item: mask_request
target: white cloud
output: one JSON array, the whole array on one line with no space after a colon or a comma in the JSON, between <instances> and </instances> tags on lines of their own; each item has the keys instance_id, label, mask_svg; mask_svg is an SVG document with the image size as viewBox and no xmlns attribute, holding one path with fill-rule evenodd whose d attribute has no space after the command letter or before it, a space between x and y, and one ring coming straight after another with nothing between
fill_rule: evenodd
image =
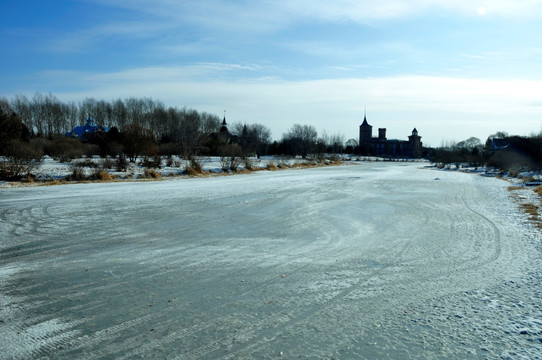
<instances>
[{"instance_id":1,"label":"white cloud","mask_svg":"<svg viewBox=\"0 0 542 360\"><path fill-rule=\"evenodd\" d=\"M399 18L416 14L444 11L457 13L462 15L473 16L479 15L479 9L483 8L488 16L495 15L505 17L542 18L542 2L538 0L484 0L474 4L471 0L456 0L452 1L446 0L389 0L375 1L367 0L363 1L351 0L330 0L314 2L306 0L288 2L287 6L291 8L293 13L304 14L317 18L332 21L350 21L362 23L374 20Z\"/></svg>"},{"instance_id":2,"label":"white cloud","mask_svg":"<svg viewBox=\"0 0 542 360\"><path fill-rule=\"evenodd\" d=\"M271 31L283 28L303 19L310 19L327 22L337 22L372 23L376 20L393 19L420 14L447 12L468 16L479 16L479 9L485 9L485 15L509 18L542 18L542 0L483 0L476 2L469 0L382 0L378 1L368 0L296 0L279 2L268 0L236 1L206 0L187 0L183 1L157 0L151 3L143 0L95 0L99 4L127 9L146 14L162 21L185 22L205 27L230 31L250 29L251 32Z\"/></svg>"},{"instance_id":3,"label":"white cloud","mask_svg":"<svg viewBox=\"0 0 542 360\"><path fill-rule=\"evenodd\" d=\"M462 140L465 133L485 139L490 134L500 130L515 134L526 134L540 130L539 120L542 109L538 94L542 93L542 81L519 80L493 80L416 76L328 79L304 81L285 81L276 79L230 80L226 77L219 77L221 73L233 71L251 71L251 66L209 63L182 67L161 67L133 69L121 72L96 74L71 72L64 74L60 72L42 74L43 80L50 85L46 78L56 79L59 89L62 82L85 84L85 89L75 92L53 92L61 99L78 101L90 97L108 100L133 96L140 97L150 97L161 100L168 106L187 107L218 114L227 109L231 121L255 122L265 124L270 127L275 138L279 138L295 123L313 124L321 131L325 129L328 133L343 133L347 138L354 137L366 104L374 127L387 127L389 137L403 138L407 136L413 127L418 127L426 142L438 147L442 139L453 139ZM201 81L202 73L207 80Z\"/></svg>"},{"instance_id":4,"label":"white cloud","mask_svg":"<svg viewBox=\"0 0 542 360\"><path fill-rule=\"evenodd\" d=\"M52 40L41 44L43 48L57 52L66 53L71 53L86 52L94 47L95 44L104 39L116 38L139 38L139 39L151 37L157 34L171 29L171 25L142 21L127 21L123 22L119 21L114 23L97 24L92 27L71 32L67 34L63 34Z\"/></svg>"}]
</instances>

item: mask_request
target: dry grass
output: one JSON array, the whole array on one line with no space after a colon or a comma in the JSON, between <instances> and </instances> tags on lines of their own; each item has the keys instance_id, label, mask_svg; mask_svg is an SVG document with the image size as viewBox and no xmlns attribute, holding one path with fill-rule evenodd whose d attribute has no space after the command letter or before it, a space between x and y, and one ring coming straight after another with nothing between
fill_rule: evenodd
<instances>
[{"instance_id":1,"label":"dry grass","mask_svg":"<svg viewBox=\"0 0 542 360\"><path fill-rule=\"evenodd\" d=\"M51 186L67 184L65 180L53 179L55 180L51 180L43 182L38 183L38 186Z\"/></svg>"},{"instance_id":2,"label":"dry grass","mask_svg":"<svg viewBox=\"0 0 542 360\"><path fill-rule=\"evenodd\" d=\"M147 178L154 179L158 179L162 177L162 176L160 173L153 169L145 169L144 172L144 177Z\"/></svg>"},{"instance_id":3,"label":"dry grass","mask_svg":"<svg viewBox=\"0 0 542 360\"><path fill-rule=\"evenodd\" d=\"M516 200L519 204L520 209L529 215L528 220L532 222L537 228L542 229L542 219L539 212L540 207L535 204L531 203L523 202L527 199L525 197L521 196L517 193L513 193L512 198ZM523 186L509 186L508 189L509 192L516 191L524 190L527 189ZM542 185L535 188L534 190L538 195L542 196Z\"/></svg>"},{"instance_id":4,"label":"dry grass","mask_svg":"<svg viewBox=\"0 0 542 360\"><path fill-rule=\"evenodd\" d=\"M538 209L539 209L536 205L529 203L525 203L520 205L524 212L525 211L529 216L529 220L532 221L537 228L542 229L542 220L539 215Z\"/></svg>"},{"instance_id":5,"label":"dry grass","mask_svg":"<svg viewBox=\"0 0 542 360\"><path fill-rule=\"evenodd\" d=\"M110 181L114 180L110 172L104 169L96 169L91 176L92 181L93 180L104 181Z\"/></svg>"},{"instance_id":6,"label":"dry grass","mask_svg":"<svg viewBox=\"0 0 542 360\"><path fill-rule=\"evenodd\" d=\"M276 171L277 169L277 167L275 163L271 162L270 161L267 165L267 170L272 171Z\"/></svg>"},{"instance_id":7,"label":"dry grass","mask_svg":"<svg viewBox=\"0 0 542 360\"><path fill-rule=\"evenodd\" d=\"M536 220L539 214L538 212L538 208L536 205L529 203L524 203L520 205L521 207L526 213L530 215Z\"/></svg>"},{"instance_id":8,"label":"dry grass","mask_svg":"<svg viewBox=\"0 0 542 360\"><path fill-rule=\"evenodd\" d=\"M74 165L72 169L72 173L67 178L67 180L78 181L82 181L87 180L87 177L84 168L80 166L76 165Z\"/></svg>"},{"instance_id":9,"label":"dry grass","mask_svg":"<svg viewBox=\"0 0 542 360\"><path fill-rule=\"evenodd\" d=\"M196 167L190 166L186 166L183 173L189 176L196 176L200 175L204 173L203 170L199 169Z\"/></svg>"}]
</instances>

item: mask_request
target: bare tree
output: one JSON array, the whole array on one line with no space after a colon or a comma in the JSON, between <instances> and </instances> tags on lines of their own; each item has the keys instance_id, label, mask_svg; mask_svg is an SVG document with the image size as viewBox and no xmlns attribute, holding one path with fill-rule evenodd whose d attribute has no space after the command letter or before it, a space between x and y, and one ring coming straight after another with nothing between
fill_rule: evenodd
<instances>
[{"instance_id":1,"label":"bare tree","mask_svg":"<svg viewBox=\"0 0 542 360\"><path fill-rule=\"evenodd\" d=\"M305 157L310 153L314 152L316 147L317 137L317 132L314 126L306 125L294 124L288 133L284 134L283 139L287 146L294 155L301 155Z\"/></svg>"},{"instance_id":2,"label":"bare tree","mask_svg":"<svg viewBox=\"0 0 542 360\"><path fill-rule=\"evenodd\" d=\"M127 115L127 119L128 123L143 126L144 102L142 99L134 98L136 97L131 97L126 100L125 103Z\"/></svg>"},{"instance_id":3,"label":"bare tree","mask_svg":"<svg viewBox=\"0 0 542 360\"><path fill-rule=\"evenodd\" d=\"M224 172L230 170L234 172L236 171L241 163L242 151L241 147L237 144L226 144L219 147L218 151L220 156L221 167Z\"/></svg>"},{"instance_id":4,"label":"bare tree","mask_svg":"<svg viewBox=\"0 0 542 360\"><path fill-rule=\"evenodd\" d=\"M126 107L124 103L121 99L118 99L113 102L112 106L111 125L111 126L115 126L120 129L122 130L127 124L127 111Z\"/></svg>"},{"instance_id":5,"label":"bare tree","mask_svg":"<svg viewBox=\"0 0 542 360\"><path fill-rule=\"evenodd\" d=\"M36 127L37 136L44 136L44 120L43 122L44 106L45 101L42 93L36 92L32 98L31 110L32 118L32 128Z\"/></svg>"},{"instance_id":6,"label":"bare tree","mask_svg":"<svg viewBox=\"0 0 542 360\"><path fill-rule=\"evenodd\" d=\"M200 130L202 134L207 135L212 134L210 133L217 132L220 128L220 119L218 116L204 112L200 114L201 120L201 128Z\"/></svg>"},{"instance_id":7,"label":"bare tree","mask_svg":"<svg viewBox=\"0 0 542 360\"><path fill-rule=\"evenodd\" d=\"M142 155L153 155L152 153L156 151L155 146L155 140L152 131L144 128L137 124L128 124L123 131L123 139L122 144L125 152L131 162L135 162L138 157Z\"/></svg>"},{"instance_id":8,"label":"bare tree","mask_svg":"<svg viewBox=\"0 0 542 360\"><path fill-rule=\"evenodd\" d=\"M240 137L242 147L245 155L251 154L255 154L259 156L267 152L267 150L271 142L271 131L265 126L261 124L244 124L238 136Z\"/></svg>"},{"instance_id":9,"label":"bare tree","mask_svg":"<svg viewBox=\"0 0 542 360\"><path fill-rule=\"evenodd\" d=\"M94 118L96 117L97 109L97 100L93 98L85 98L79 105L79 124L83 125L84 124L85 124L88 117L92 117Z\"/></svg>"},{"instance_id":10,"label":"bare tree","mask_svg":"<svg viewBox=\"0 0 542 360\"><path fill-rule=\"evenodd\" d=\"M79 109L74 101L72 101L67 104L65 109L67 122L68 131L70 131L75 127L78 125Z\"/></svg>"},{"instance_id":11,"label":"bare tree","mask_svg":"<svg viewBox=\"0 0 542 360\"><path fill-rule=\"evenodd\" d=\"M35 132L34 127L32 116L32 107L31 103L28 98L24 95L16 95L10 104L13 110L21 119L24 125L33 133Z\"/></svg>"},{"instance_id":12,"label":"bare tree","mask_svg":"<svg viewBox=\"0 0 542 360\"><path fill-rule=\"evenodd\" d=\"M182 150L184 156L190 156L194 155L197 151L197 146L199 143L201 123L201 119L199 113L195 110L189 110L185 108L181 112L181 121L179 130L178 139L181 144Z\"/></svg>"}]
</instances>

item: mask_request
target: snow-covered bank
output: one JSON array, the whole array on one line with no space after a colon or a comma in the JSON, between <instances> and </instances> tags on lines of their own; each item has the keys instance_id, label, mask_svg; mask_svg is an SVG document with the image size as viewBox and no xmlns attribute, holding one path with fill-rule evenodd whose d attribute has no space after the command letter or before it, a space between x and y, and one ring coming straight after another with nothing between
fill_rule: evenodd
<instances>
[{"instance_id":1,"label":"snow-covered bank","mask_svg":"<svg viewBox=\"0 0 542 360\"><path fill-rule=\"evenodd\" d=\"M13 359L38 358L180 358L185 359L307 357L312 358L465 359L496 358L531 359L539 356L542 336L541 286L542 272L540 234L510 196L506 181L449 171L429 171L419 164L375 162L362 162L346 166L204 178L145 183L136 182L90 183L51 187L0 188L0 265L0 317L0 346Z\"/></svg>"},{"instance_id":2,"label":"snow-covered bank","mask_svg":"<svg viewBox=\"0 0 542 360\"><path fill-rule=\"evenodd\" d=\"M176 156L161 159L159 166L150 168L144 165L145 159L139 159L135 162L127 162L123 169L119 169L117 164L119 160L99 157L75 159L69 162L61 162L46 155L40 163L36 165L30 174L32 181L73 180L73 175L76 170L83 179L91 179L93 174L97 171L103 171L108 173L112 179L129 180L135 180L150 177L146 174L149 170L160 177L182 176L187 174L187 168L191 167L190 161ZM275 169L307 166L336 164L348 158L334 155L317 158L267 156L259 158L254 157L243 159L239 158L235 160L237 171ZM209 174L218 174L232 171L226 168L231 160L218 157L199 157L194 159L203 172ZM0 186L14 185L15 183L0 181ZM23 178L23 183L28 181Z\"/></svg>"},{"instance_id":3,"label":"snow-covered bank","mask_svg":"<svg viewBox=\"0 0 542 360\"><path fill-rule=\"evenodd\" d=\"M201 157L193 158L201 169L201 172L195 172L191 169L193 165L190 160L183 159L177 156L162 157L159 166L153 167L145 166L145 159L139 159L134 162L126 162L123 168L119 170L118 159L96 157L76 159L68 162L61 162L46 155L22 181L0 181L0 187L7 187L25 185L54 185L84 181L107 180L134 180L164 178L183 176L233 174L251 171L270 170L338 165L344 162L358 162L362 161L375 162L427 162L420 159L390 159L374 157L363 157L343 154L339 155L333 154L327 155L321 154L314 157L265 156L261 157L237 158L235 162L235 170L227 169L231 162L230 158L210 157ZM0 157L0 162L5 160Z\"/></svg>"}]
</instances>

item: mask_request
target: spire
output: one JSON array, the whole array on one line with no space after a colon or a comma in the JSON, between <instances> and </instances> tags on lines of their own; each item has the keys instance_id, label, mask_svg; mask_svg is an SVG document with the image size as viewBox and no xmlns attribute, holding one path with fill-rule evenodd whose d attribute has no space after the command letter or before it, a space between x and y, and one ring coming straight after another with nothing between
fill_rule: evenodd
<instances>
[{"instance_id":1,"label":"spire","mask_svg":"<svg viewBox=\"0 0 542 360\"><path fill-rule=\"evenodd\" d=\"M361 126L370 126L367 121L366 116L366 106L365 104L364 118L363 123L362 122Z\"/></svg>"},{"instance_id":2,"label":"spire","mask_svg":"<svg viewBox=\"0 0 542 360\"><path fill-rule=\"evenodd\" d=\"M226 120L225 115L222 122L222 125L219 131L221 133L228 132Z\"/></svg>"}]
</instances>

